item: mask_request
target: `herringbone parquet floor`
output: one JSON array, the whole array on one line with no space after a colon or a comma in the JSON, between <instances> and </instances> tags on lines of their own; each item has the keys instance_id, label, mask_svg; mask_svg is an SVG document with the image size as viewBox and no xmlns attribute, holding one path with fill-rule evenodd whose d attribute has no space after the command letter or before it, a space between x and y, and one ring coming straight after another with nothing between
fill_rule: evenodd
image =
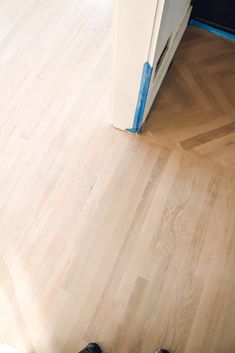
<instances>
[{"instance_id":1,"label":"herringbone parquet floor","mask_svg":"<svg viewBox=\"0 0 235 353\"><path fill-rule=\"evenodd\" d=\"M235 171L235 43L195 27L189 27L186 32L173 61L143 129L143 135L149 139L169 147L182 149L220 162L227 167Z\"/></svg>"}]
</instances>

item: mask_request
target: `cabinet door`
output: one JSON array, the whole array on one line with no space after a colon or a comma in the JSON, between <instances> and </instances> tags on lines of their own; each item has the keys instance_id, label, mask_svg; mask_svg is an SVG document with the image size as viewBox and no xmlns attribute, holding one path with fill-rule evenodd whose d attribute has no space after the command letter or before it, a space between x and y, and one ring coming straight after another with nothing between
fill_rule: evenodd
<instances>
[{"instance_id":1,"label":"cabinet door","mask_svg":"<svg viewBox=\"0 0 235 353\"><path fill-rule=\"evenodd\" d=\"M190 4L190 0L114 0L114 24L113 69L113 106L114 126L132 133L137 133L139 132L152 104L175 52L186 27L191 10Z\"/></svg>"}]
</instances>

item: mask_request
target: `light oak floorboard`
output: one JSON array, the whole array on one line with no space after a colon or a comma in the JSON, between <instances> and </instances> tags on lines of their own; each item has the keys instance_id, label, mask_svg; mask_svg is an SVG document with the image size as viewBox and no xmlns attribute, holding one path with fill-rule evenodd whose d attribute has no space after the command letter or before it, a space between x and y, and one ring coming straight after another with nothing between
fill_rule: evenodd
<instances>
[{"instance_id":1,"label":"light oak floorboard","mask_svg":"<svg viewBox=\"0 0 235 353\"><path fill-rule=\"evenodd\" d=\"M230 353L235 351L235 246L234 233L235 195L234 180L229 170L217 162L212 136L221 128L219 160L232 154L227 141L234 143L234 131L231 141L226 139L227 127L234 124L233 105L232 95L224 96L222 86L213 87L209 96L199 89L203 77L194 78L184 65L174 65L168 75L174 79L179 75L177 87L168 84L169 76L156 101L159 111L147 121L143 136L132 136L111 127L110 97L111 77L111 0L43 0L37 1L19 0L16 7L5 1L0 3L0 21L4 26L0 38L0 296L0 340L28 352L47 353L76 353L89 341L98 341L107 353L150 353L162 346L174 353ZM208 61L207 72L220 82L221 58L232 68L230 57L234 52L231 44L191 29L181 47L187 51L187 64L197 67L198 56L202 54L201 60L207 60L212 49L201 50L204 40L217 49L214 61ZM207 121L199 117L199 122L190 126L189 119L198 117L198 105L201 100ZM210 136L203 151L199 143L205 136ZM186 82L189 88L189 94L181 89ZM223 87L231 87L228 75ZM223 98L214 106L217 94ZM217 163L205 157L205 150ZM172 124L165 121L171 116L174 111ZM167 126L171 142L167 141ZM179 119L184 109L183 122ZM193 146L194 154L188 150Z\"/></svg>"}]
</instances>

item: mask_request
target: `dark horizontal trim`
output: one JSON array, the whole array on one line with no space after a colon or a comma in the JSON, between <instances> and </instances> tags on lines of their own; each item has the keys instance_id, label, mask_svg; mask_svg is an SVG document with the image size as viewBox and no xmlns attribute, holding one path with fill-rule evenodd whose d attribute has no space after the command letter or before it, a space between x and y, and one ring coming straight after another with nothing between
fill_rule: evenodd
<instances>
[{"instance_id":1,"label":"dark horizontal trim","mask_svg":"<svg viewBox=\"0 0 235 353\"><path fill-rule=\"evenodd\" d=\"M214 22L212 21L206 20L200 17L194 16L196 17L192 16L191 19L193 19L197 21L199 21L203 23L218 29L222 30L226 32L228 32L232 34L235 34L235 30L233 29L222 25Z\"/></svg>"},{"instance_id":2,"label":"dark horizontal trim","mask_svg":"<svg viewBox=\"0 0 235 353\"><path fill-rule=\"evenodd\" d=\"M235 40L235 34L229 33L208 25L199 21L192 19L191 19L189 24L193 26L195 26L208 31L217 35L231 40Z\"/></svg>"}]
</instances>

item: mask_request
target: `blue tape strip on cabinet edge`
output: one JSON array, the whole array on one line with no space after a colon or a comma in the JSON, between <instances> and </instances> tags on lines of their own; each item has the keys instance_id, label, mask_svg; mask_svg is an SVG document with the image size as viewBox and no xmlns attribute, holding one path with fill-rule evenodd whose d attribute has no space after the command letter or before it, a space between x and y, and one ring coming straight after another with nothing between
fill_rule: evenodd
<instances>
[{"instance_id":1,"label":"blue tape strip on cabinet edge","mask_svg":"<svg viewBox=\"0 0 235 353\"><path fill-rule=\"evenodd\" d=\"M203 29L213 33L217 35L231 40L235 40L235 34L232 34L208 25L196 20L192 20L194 19L190 20L189 25L195 26Z\"/></svg>"},{"instance_id":2,"label":"blue tape strip on cabinet edge","mask_svg":"<svg viewBox=\"0 0 235 353\"><path fill-rule=\"evenodd\" d=\"M151 78L153 68L152 67L148 62L145 62L143 68L141 82L140 87L135 114L132 128L126 128L125 130L130 133L135 134L139 134L142 127L142 125L143 117L146 104Z\"/></svg>"}]
</instances>

